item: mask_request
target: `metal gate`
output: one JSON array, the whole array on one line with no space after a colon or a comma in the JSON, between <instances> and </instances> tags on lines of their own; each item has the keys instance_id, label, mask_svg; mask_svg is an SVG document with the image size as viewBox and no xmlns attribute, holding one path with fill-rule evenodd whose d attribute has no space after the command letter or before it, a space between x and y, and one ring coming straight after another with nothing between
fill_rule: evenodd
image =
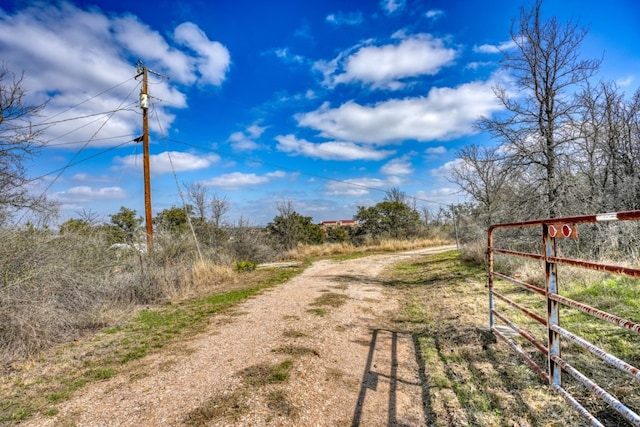
<instances>
[{"instance_id":1,"label":"metal gate","mask_svg":"<svg viewBox=\"0 0 640 427\"><path fill-rule=\"evenodd\" d=\"M588 315L613 324L629 333L640 335L640 324L632 321L568 298L559 294L558 277L558 266L563 265L632 277L640 279L640 269L561 257L557 252L557 239L577 237L578 224L614 221L640 220L640 210L604 214L547 219L514 223L492 225L488 231L488 245L487 254L490 328L493 334L506 342L537 373L595 426L604 425L584 407L562 384L562 372L569 374L596 396L608 404L632 425L640 427L640 416L614 396L563 359L561 352L563 340L581 347L611 366L618 369L636 381L640 380L640 370L560 326L560 311L562 307L570 307ZM494 270L494 254L538 260L545 265L545 287L529 283ZM496 230L522 228L539 226L542 237L542 250L538 253L496 247L494 242ZM502 281L510 282L521 289L539 296L546 301L547 314L540 314L533 309L515 301L495 288ZM534 335L508 318L506 312L496 309L495 301L501 301L501 305L517 310L547 330L547 339L544 343L536 339ZM546 367L542 367L514 340L510 338L512 334L523 338L522 342L526 345L531 344L535 355L538 350L546 361ZM496 319L505 325L496 326Z\"/></svg>"}]
</instances>

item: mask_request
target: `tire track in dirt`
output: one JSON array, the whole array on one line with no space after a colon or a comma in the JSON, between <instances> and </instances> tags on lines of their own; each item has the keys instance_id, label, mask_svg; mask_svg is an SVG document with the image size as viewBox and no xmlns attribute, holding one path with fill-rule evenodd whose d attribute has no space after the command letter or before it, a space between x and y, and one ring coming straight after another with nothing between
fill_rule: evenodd
<instances>
[{"instance_id":1,"label":"tire track in dirt","mask_svg":"<svg viewBox=\"0 0 640 427\"><path fill-rule=\"evenodd\" d=\"M164 350L133 363L127 371L111 379L89 385L58 407L59 411L55 417L36 419L23 425L31 426L171 426L190 425L233 426L424 426L422 392L411 334L398 329L391 321L398 311L398 302L393 292L377 280L378 274L391 264L411 257L448 250L453 247L440 247L397 254L372 256L340 262L318 261L289 282L264 292L227 312L213 317L210 326L198 336L171 344ZM287 380L257 384L248 377L286 364Z\"/></svg>"}]
</instances>

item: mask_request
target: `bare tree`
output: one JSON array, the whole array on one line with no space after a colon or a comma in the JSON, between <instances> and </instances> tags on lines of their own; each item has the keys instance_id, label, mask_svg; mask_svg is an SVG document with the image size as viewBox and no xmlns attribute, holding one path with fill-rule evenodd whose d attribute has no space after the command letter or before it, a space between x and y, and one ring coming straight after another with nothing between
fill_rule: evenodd
<instances>
[{"instance_id":1,"label":"bare tree","mask_svg":"<svg viewBox=\"0 0 640 427\"><path fill-rule=\"evenodd\" d=\"M17 76L3 65L0 69L0 213L0 218L8 218L11 212L20 209L26 209L38 212L52 211L53 205L46 202L43 196L35 196L29 193L29 186L30 180L26 177L25 163L37 155L43 144L41 140L41 131L32 126L31 119L45 107L46 103L38 105L28 105L25 100L25 92L22 87L23 75Z\"/></svg>"},{"instance_id":2,"label":"bare tree","mask_svg":"<svg viewBox=\"0 0 640 427\"><path fill-rule=\"evenodd\" d=\"M498 150L490 148L471 145L461 149L458 153L459 162L453 168L451 172L451 180L459 186L464 192L468 194L479 204L484 216L482 221L486 227L493 223L496 219L500 219L499 211L503 210L510 177L511 167L504 154L499 154Z\"/></svg>"},{"instance_id":3,"label":"bare tree","mask_svg":"<svg viewBox=\"0 0 640 427\"><path fill-rule=\"evenodd\" d=\"M582 113L577 120L581 138L578 142L579 153L575 156L578 162L579 179L583 180L584 193L582 198L590 211L611 211L637 209L639 205L640 187L640 135L638 131L638 123L640 119L640 90L629 101L614 83L604 82L595 87L587 87L580 95Z\"/></svg>"},{"instance_id":4,"label":"bare tree","mask_svg":"<svg viewBox=\"0 0 640 427\"><path fill-rule=\"evenodd\" d=\"M194 182L192 183L183 183L186 190L187 198L194 208L195 217L202 222L206 220L209 208L208 203L208 190L204 185L198 182Z\"/></svg>"},{"instance_id":5,"label":"bare tree","mask_svg":"<svg viewBox=\"0 0 640 427\"><path fill-rule=\"evenodd\" d=\"M504 87L496 87L495 94L507 111L508 115L495 118L485 118L480 121L480 128L488 131L503 142L515 160L522 166L533 166L542 170L540 186L544 189L548 216L557 216L561 210L559 203L562 184L558 171L565 145L574 139L569 123L577 108L573 92L597 72L601 60L582 60L579 55L581 45L587 33L587 29L581 29L572 20L563 25L554 17L543 22L541 15L542 0L537 0L535 6L530 10L522 8L518 20L511 25L511 38L517 49L503 51L503 66L510 72L519 95L513 97L511 91Z\"/></svg>"},{"instance_id":6,"label":"bare tree","mask_svg":"<svg viewBox=\"0 0 640 427\"><path fill-rule=\"evenodd\" d=\"M212 222L215 228L218 229L222 227L224 223L224 217L228 212L230 208L230 203L226 196L225 197L221 197L217 195L214 195L211 200L210 204L211 208L211 216Z\"/></svg>"}]
</instances>

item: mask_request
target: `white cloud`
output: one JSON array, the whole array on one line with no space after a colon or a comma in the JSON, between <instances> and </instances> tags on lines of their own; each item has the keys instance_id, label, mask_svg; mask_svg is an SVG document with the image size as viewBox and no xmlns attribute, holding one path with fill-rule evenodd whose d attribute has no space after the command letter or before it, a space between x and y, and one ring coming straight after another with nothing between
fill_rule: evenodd
<instances>
[{"instance_id":1,"label":"white cloud","mask_svg":"<svg viewBox=\"0 0 640 427\"><path fill-rule=\"evenodd\" d=\"M198 83L220 85L224 79L230 62L227 49L219 43L211 41L194 23L179 24L176 30L176 44L132 15L104 14L98 8L84 9L67 2L41 2L10 13L0 13L0 56L8 68L17 72L24 70L23 88L27 91L27 102L34 105L49 99L47 107L41 112L41 122L55 121L59 123L46 129L44 139L58 143L78 141L78 145L111 146L121 144L138 135L141 124L138 102L139 80L134 80L136 73L135 63L139 58L152 69L170 77L172 81L187 85ZM150 91L153 96L153 119L149 122L153 131L168 130L175 118L168 108L186 108L186 94L169 85L169 81L159 79L151 75Z\"/></svg>"},{"instance_id":2,"label":"white cloud","mask_svg":"<svg viewBox=\"0 0 640 427\"><path fill-rule=\"evenodd\" d=\"M360 25L363 21L363 17L361 12L352 12L346 14L340 11L336 14L331 14L326 17L326 21L330 23L338 26L343 25Z\"/></svg>"},{"instance_id":3,"label":"white cloud","mask_svg":"<svg viewBox=\"0 0 640 427\"><path fill-rule=\"evenodd\" d=\"M231 142L232 148L236 151L252 151L257 149L260 147L256 141L262 134L266 129L266 127L262 127L256 124L253 124L244 131L234 132L228 139L229 142Z\"/></svg>"},{"instance_id":4,"label":"white cloud","mask_svg":"<svg viewBox=\"0 0 640 427\"><path fill-rule=\"evenodd\" d=\"M447 178L451 176L451 172L455 167L459 167L464 161L461 159L456 159L446 163L439 167L431 170L430 173L433 177Z\"/></svg>"},{"instance_id":5,"label":"white cloud","mask_svg":"<svg viewBox=\"0 0 640 427\"><path fill-rule=\"evenodd\" d=\"M300 125L318 130L322 137L377 144L397 143L409 139L421 141L447 140L474 133L473 123L482 115L487 116L501 108L492 91L493 81L466 83L454 88L432 88L426 97L394 99L369 106L350 101L337 108L330 108L327 102L315 111L295 115Z\"/></svg>"},{"instance_id":6,"label":"white cloud","mask_svg":"<svg viewBox=\"0 0 640 427\"><path fill-rule=\"evenodd\" d=\"M385 164L381 169L381 172L386 175L400 176L405 175L411 175L414 171L413 167L410 161L409 156L402 156L404 157L394 159Z\"/></svg>"},{"instance_id":7,"label":"white cloud","mask_svg":"<svg viewBox=\"0 0 640 427\"><path fill-rule=\"evenodd\" d=\"M355 178L353 179L349 179L342 181L331 181L326 184L325 189L325 194L329 196L362 196L370 193L371 190L382 189L389 187L388 182L387 181L375 178Z\"/></svg>"},{"instance_id":8,"label":"white cloud","mask_svg":"<svg viewBox=\"0 0 640 427\"><path fill-rule=\"evenodd\" d=\"M207 84L220 85L224 80L230 64L230 55L228 50L221 43L214 41L210 41L207 36L197 25L190 22L186 22L177 26L174 33L174 37L176 41L192 49L197 55L195 61L197 70L200 75L200 82Z\"/></svg>"},{"instance_id":9,"label":"white cloud","mask_svg":"<svg viewBox=\"0 0 640 427\"><path fill-rule=\"evenodd\" d=\"M478 46L474 46L473 51L479 53L488 53L493 54L500 53L503 51L512 49L516 47L514 40L510 40L501 43L498 45L485 44Z\"/></svg>"},{"instance_id":10,"label":"white cloud","mask_svg":"<svg viewBox=\"0 0 640 427\"><path fill-rule=\"evenodd\" d=\"M229 190L238 189L244 187L249 187L262 184L266 184L274 179L278 179L286 177L286 173L281 171L275 171L277 172L268 173L262 176L257 175L252 173L248 174L237 172L226 174L200 182L206 186L218 187Z\"/></svg>"},{"instance_id":11,"label":"white cloud","mask_svg":"<svg viewBox=\"0 0 640 427\"><path fill-rule=\"evenodd\" d=\"M259 138L266 129L266 127L258 126L257 124L253 124L248 127L247 130L248 135L249 135L254 138Z\"/></svg>"},{"instance_id":12,"label":"white cloud","mask_svg":"<svg viewBox=\"0 0 640 427\"><path fill-rule=\"evenodd\" d=\"M404 79L425 75L433 75L438 73L442 67L452 64L457 54L456 50L445 46L443 40L435 38L428 34L420 34L409 36L399 32L394 36L400 41L396 44L388 44L380 46L366 45L342 53L330 61L320 61L315 64L315 68L323 73L325 78L324 83L329 87L334 87L339 84L360 83L369 85L373 88L397 90L405 86Z\"/></svg>"},{"instance_id":13,"label":"white cloud","mask_svg":"<svg viewBox=\"0 0 640 427\"><path fill-rule=\"evenodd\" d=\"M435 147L430 147L425 150L425 153L429 155L439 155L444 154L448 151L447 150L444 146L439 146Z\"/></svg>"},{"instance_id":14,"label":"white cloud","mask_svg":"<svg viewBox=\"0 0 640 427\"><path fill-rule=\"evenodd\" d=\"M485 61L475 61L468 63L465 67L466 69L477 70L483 67L493 66L497 65L493 62Z\"/></svg>"},{"instance_id":15,"label":"white cloud","mask_svg":"<svg viewBox=\"0 0 640 427\"><path fill-rule=\"evenodd\" d=\"M406 5L406 0L381 0L380 5L384 12L389 15L403 10Z\"/></svg>"},{"instance_id":16,"label":"white cloud","mask_svg":"<svg viewBox=\"0 0 640 427\"><path fill-rule=\"evenodd\" d=\"M151 173L155 175L159 175L172 172L179 172L199 170L208 168L211 164L219 161L221 159L216 155L211 155L205 156L189 153L172 151L153 155L149 157ZM138 154L122 157L117 157L113 160L123 167L130 168L134 168L142 170L143 164L142 156Z\"/></svg>"},{"instance_id":17,"label":"white cloud","mask_svg":"<svg viewBox=\"0 0 640 427\"><path fill-rule=\"evenodd\" d=\"M53 199L58 201L67 202L97 201L100 200L111 200L124 199L126 195L125 191L119 187L108 187L96 188L88 186L76 186L60 192L53 194Z\"/></svg>"},{"instance_id":18,"label":"white cloud","mask_svg":"<svg viewBox=\"0 0 640 427\"><path fill-rule=\"evenodd\" d=\"M304 57L300 55L295 55L291 53L289 48L285 47L283 48L279 48L268 52L273 52L277 57L287 63L303 63L306 61Z\"/></svg>"},{"instance_id":19,"label":"white cloud","mask_svg":"<svg viewBox=\"0 0 640 427\"><path fill-rule=\"evenodd\" d=\"M249 137L243 132L235 132L227 139L231 142L232 148L236 151L251 151L255 150L260 147L254 140Z\"/></svg>"},{"instance_id":20,"label":"white cloud","mask_svg":"<svg viewBox=\"0 0 640 427\"><path fill-rule=\"evenodd\" d=\"M172 79L185 84L194 84L197 78L193 71L193 59L185 53L171 47L161 35L139 20L136 16L128 15L114 18L111 24L115 41L114 49L114 55L119 55L117 48L126 49L131 55L141 58L145 58L145 61L160 65L159 71L170 75Z\"/></svg>"},{"instance_id":21,"label":"white cloud","mask_svg":"<svg viewBox=\"0 0 640 427\"><path fill-rule=\"evenodd\" d=\"M429 202L442 205L448 205L461 202L464 197L460 195L460 189L455 187L443 185L428 191L419 190L415 195L417 201Z\"/></svg>"},{"instance_id":22,"label":"white cloud","mask_svg":"<svg viewBox=\"0 0 640 427\"><path fill-rule=\"evenodd\" d=\"M430 19L437 19L445 14L443 10L435 9L433 9L428 11L425 14L426 17Z\"/></svg>"},{"instance_id":23,"label":"white cloud","mask_svg":"<svg viewBox=\"0 0 640 427\"><path fill-rule=\"evenodd\" d=\"M315 144L303 139L298 139L293 135L290 134L285 136L276 136L278 143L276 148L280 151L297 155L301 155L312 158L319 158L325 160L380 160L392 155L395 151L383 150L378 150L350 142L340 141L333 141Z\"/></svg>"},{"instance_id":24,"label":"white cloud","mask_svg":"<svg viewBox=\"0 0 640 427\"><path fill-rule=\"evenodd\" d=\"M617 80L616 79L616 84L620 86L621 87L626 87L630 86L633 82L634 81L634 77L632 76L628 76L625 78L621 78Z\"/></svg>"}]
</instances>

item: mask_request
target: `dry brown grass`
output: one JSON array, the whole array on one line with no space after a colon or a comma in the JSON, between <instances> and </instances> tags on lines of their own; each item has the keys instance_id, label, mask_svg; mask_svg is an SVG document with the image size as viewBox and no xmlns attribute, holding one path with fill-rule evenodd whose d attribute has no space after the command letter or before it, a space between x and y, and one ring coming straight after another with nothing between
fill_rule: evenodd
<instances>
[{"instance_id":1,"label":"dry brown grass","mask_svg":"<svg viewBox=\"0 0 640 427\"><path fill-rule=\"evenodd\" d=\"M223 285L228 285L238 280L239 274L234 271L230 266L222 265L218 265L210 261L199 261L193 263L191 270L191 277L189 282L184 285L180 293L177 297L179 299L191 298L203 295Z\"/></svg>"},{"instance_id":2,"label":"dry brown grass","mask_svg":"<svg viewBox=\"0 0 640 427\"><path fill-rule=\"evenodd\" d=\"M451 244L451 240L441 239L425 239L403 240L393 240L387 239L374 244L363 246L357 246L347 242L341 243L325 243L321 245L301 245L285 254L286 259L294 259L299 260L313 258L326 257L340 255L347 255L359 253L364 253L368 254L372 253L395 252L426 248Z\"/></svg>"},{"instance_id":3,"label":"dry brown grass","mask_svg":"<svg viewBox=\"0 0 640 427\"><path fill-rule=\"evenodd\" d=\"M503 343L496 343L493 337L482 330L488 326L487 299L484 270L479 266L465 262L454 252L426 257L420 261L399 264L385 275L390 286L400 292L403 300L403 310L395 321L412 331L421 370L426 415L429 425L438 427L477 426L551 426L576 427L586 425L585 420L568 406L562 398L550 390L528 366Z\"/></svg>"}]
</instances>

